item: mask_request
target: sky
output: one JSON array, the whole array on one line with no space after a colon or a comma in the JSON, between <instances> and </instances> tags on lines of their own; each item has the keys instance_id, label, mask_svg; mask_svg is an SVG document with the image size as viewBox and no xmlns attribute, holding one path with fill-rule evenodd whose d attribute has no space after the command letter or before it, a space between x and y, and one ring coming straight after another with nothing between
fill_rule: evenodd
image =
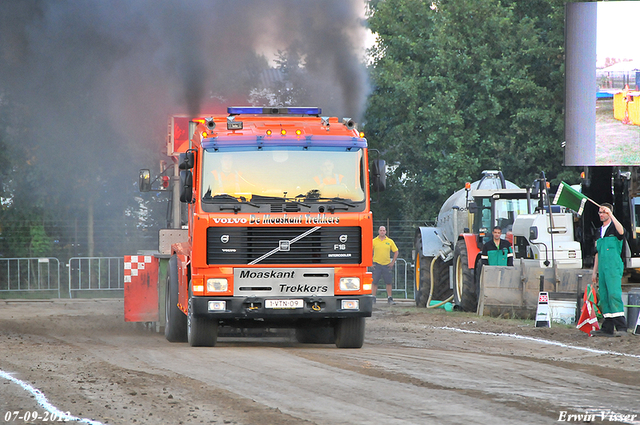
<instances>
[{"instance_id":1,"label":"sky","mask_svg":"<svg viewBox=\"0 0 640 425\"><path fill-rule=\"evenodd\" d=\"M598 66L602 66L606 58L630 59L640 61L639 21L640 17L640 1L606 1L597 3L597 45L596 49Z\"/></svg>"}]
</instances>

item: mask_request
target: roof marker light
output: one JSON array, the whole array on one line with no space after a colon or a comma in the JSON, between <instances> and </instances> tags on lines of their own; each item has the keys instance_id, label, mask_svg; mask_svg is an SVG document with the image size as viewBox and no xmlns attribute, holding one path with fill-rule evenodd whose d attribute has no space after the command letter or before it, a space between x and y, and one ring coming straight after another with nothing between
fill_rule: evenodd
<instances>
[{"instance_id":1,"label":"roof marker light","mask_svg":"<svg viewBox=\"0 0 640 425\"><path fill-rule=\"evenodd\" d=\"M272 131L273 130L270 129L266 130L266 134L267 136L271 136L272 135Z\"/></svg>"},{"instance_id":2,"label":"roof marker light","mask_svg":"<svg viewBox=\"0 0 640 425\"><path fill-rule=\"evenodd\" d=\"M287 133L286 129L281 129L281 135L285 136Z\"/></svg>"},{"instance_id":3,"label":"roof marker light","mask_svg":"<svg viewBox=\"0 0 640 425\"><path fill-rule=\"evenodd\" d=\"M296 135L300 136L302 133L303 132L299 129L296 130Z\"/></svg>"},{"instance_id":4,"label":"roof marker light","mask_svg":"<svg viewBox=\"0 0 640 425\"><path fill-rule=\"evenodd\" d=\"M364 132L360 132L359 135L360 138L364 138L365 136Z\"/></svg>"}]
</instances>

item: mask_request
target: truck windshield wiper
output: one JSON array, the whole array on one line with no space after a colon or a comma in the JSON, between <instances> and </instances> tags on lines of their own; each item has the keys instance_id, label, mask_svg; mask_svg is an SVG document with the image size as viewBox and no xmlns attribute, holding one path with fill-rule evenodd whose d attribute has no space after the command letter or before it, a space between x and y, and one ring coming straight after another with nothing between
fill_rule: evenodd
<instances>
[{"instance_id":1,"label":"truck windshield wiper","mask_svg":"<svg viewBox=\"0 0 640 425\"><path fill-rule=\"evenodd\" d=\"M252 202L261 203L291 203L299 205L306 207L310 207L310 205L306 204L298 199L298 197L294 198L279 197L273 196L268 196L258 195L254 194L251 199Z\"/></svg>"},{"instance_id":2,"label":"truck windshield wiper","mask_svg":"<svg viewBox=\"0 0 640 425\"><path fill-rule=\"evenodd\" d=\"M221 203L230 202L247 204L256 207L260 206L247 200L243 197L238 198L234 196L227 194L222 194L216 195L212 197L209 190L205 195L202 200L206 203Z\"/></svg>"},{"instance_id":3,"label":"truck windshield wiper","mask_svg":"<svg viewBox=\"0 0 640 425\"><path fill-rule=\"evenodd\" d=\"M353 201L350 199L343 198L339 197L334 197L330 198L326 197L316 197L312 198L306 198L307 201L326 201L338 203L349 207L356 207L356 205L352 202L356 202L358 201Z\"/></svg>"}]
</instances>

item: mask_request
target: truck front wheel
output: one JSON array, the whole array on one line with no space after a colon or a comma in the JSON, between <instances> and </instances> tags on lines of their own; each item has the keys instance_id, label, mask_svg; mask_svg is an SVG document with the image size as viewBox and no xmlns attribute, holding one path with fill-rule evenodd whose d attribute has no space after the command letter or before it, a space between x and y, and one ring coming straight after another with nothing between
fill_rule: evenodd
<instances>
[{"instance_id":1,"label":"truck front wheel","mask_svg":"<svg viewBox=\"0 0 640 425\"><path fill-rule=\"evenodd\" d=\"M195 316L193 313L193 299L192 295L189 299L188 307L187 326L187 334L189 345L193 347L200 346L212 347L216 345L219 325L218 321L205 316Z\"/></svg>"},{"instance_id":2,"label":"truck front wheel","mask_svg":"<svg viewBox=\"0 0 640 425\"><path fill-rule=\"evenodd\" d=\"M337 348L361 348L364 342L365 326L365 318L361 317L353 317L351 318L347 318L339 319L335 326L335 343Z\"/></svg>"},{"instance_id":3,"label":"truck front wheel","mask_svg":"<svg viewBox=\"0 0 640 425\"><path fill-rule=\"evenodd\" d=\"M318 344L331 344L335 343L334 327L313 327L307 328L305 327L295 328L295 335L297 342L301 343Z\"/></svg>"},{"instance_id":4,"label":"truck front wheel","mask_svg":"<svg viewBox=\"0 0 640 425\"><path fill-rule=\"evenodd\" d=\"M475 312L477 309L477 295L474 269L469 268L467 249L464 240L459 240L456 244L454 252L454 300L457 306L464 311Z\"/></svg>"},{"instance_id":5,"label":"truck front wheel","mask_svg":"<svg viewBox=\"0 0 640 425\"><path fill-rule=\"evenodd\" d=\"M184 314L178 307L178 281L177 258L174 254L170 259L168 264L167 273L165 299L165 337L170 342L187 342L187 318Z\"/></svg>"}]
</instances>

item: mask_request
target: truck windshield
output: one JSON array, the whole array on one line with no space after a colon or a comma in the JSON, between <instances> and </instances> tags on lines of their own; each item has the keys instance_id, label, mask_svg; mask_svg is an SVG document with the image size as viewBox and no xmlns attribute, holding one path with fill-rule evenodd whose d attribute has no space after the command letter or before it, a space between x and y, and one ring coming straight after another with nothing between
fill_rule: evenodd
<instances>
[{"instance_id":1,"label":"truck windshield","mask_svg":"<svg viewBox=\"0 0 640 425\"><path fill-rule=\"evenodd\" d=\"M327 148L277 147L266 147L259 150L254 148L250 150L205 150L203 155L201 183L203 197L209 199L217 197L221 199L232 197L248 201L270 197L277 199L295 199L304 202L320 202L339 199L354 202L360 202L365 200L364 158L362 149L340 150Z\"/></svg>"}]
</instances>

